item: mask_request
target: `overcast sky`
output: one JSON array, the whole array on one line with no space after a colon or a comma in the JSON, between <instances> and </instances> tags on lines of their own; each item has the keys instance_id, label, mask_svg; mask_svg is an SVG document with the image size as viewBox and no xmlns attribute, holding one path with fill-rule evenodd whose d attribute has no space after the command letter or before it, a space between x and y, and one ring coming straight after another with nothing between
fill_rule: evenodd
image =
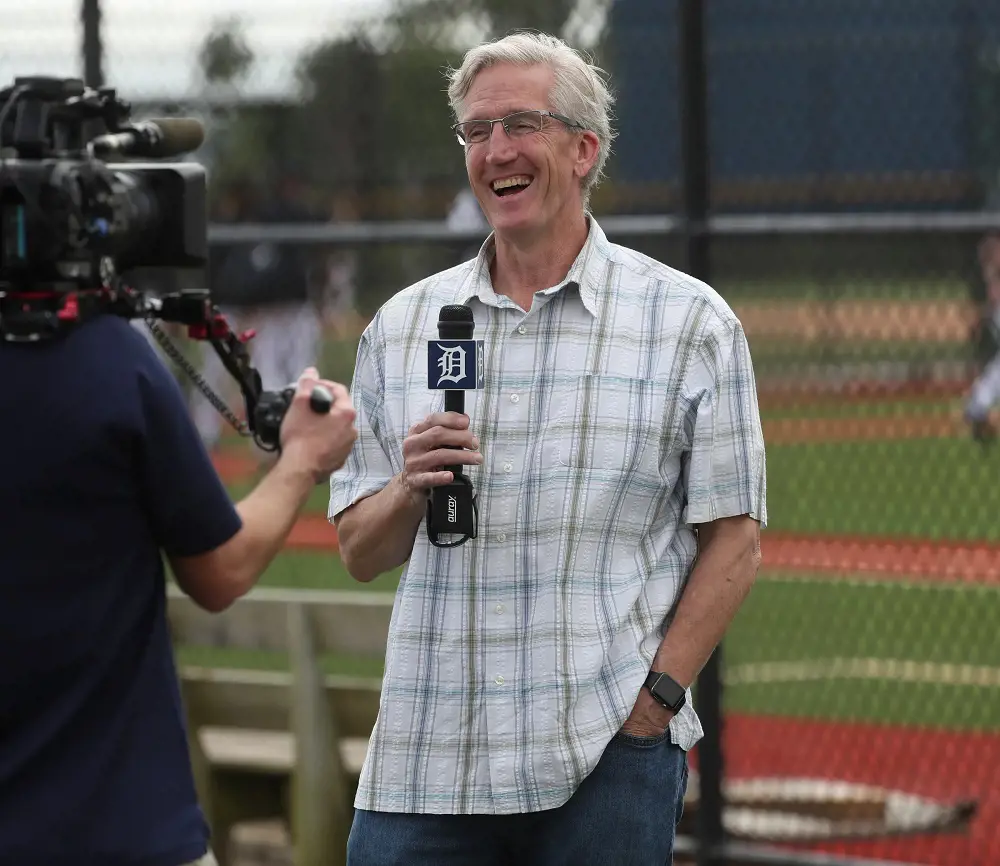
<instances>
[{"instance_id":1,"label":"overcast sky","mask_svg":"<svg viewBox=\"0 0 1000 866\"><path fill-rule=\"evenodd\" d=\"M352 22L385 9L389 0L102 0L105 47L105 78L128 100L189 94L196 88L194 55L201 40L215 20L238 14L244 21L250 43L258 58L254 76L244 89L254 95L280 93L287 86L296 56L312 42L336 33ZM9 84L16 75L36 74L82 76L81 51L80 0L0 0L0 83Z\"/></svg>"}]
</instances>

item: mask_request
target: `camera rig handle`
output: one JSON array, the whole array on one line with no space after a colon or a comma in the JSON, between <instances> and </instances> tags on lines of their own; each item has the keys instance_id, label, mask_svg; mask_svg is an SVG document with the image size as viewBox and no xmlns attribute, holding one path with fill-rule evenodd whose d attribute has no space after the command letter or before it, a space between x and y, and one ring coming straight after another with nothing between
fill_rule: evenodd
<instances>
[{"instance_id":1,"label":"camera rig handle","mask_svg":"<svg viewBox=\"0 0 1000 866\"><path fill-rule=\"evenodd\" d=\"M253 437L258 447L268 452L280 451L280 427L296 390L294 384L277 391L264 391L258 370L253 367L247 345L254 335L253 330L236 333L226 318L212 302L208 290L186 290L175 293L142 299L139 306L147 323L156 320L186 325L188 338L209 343L225 368L238 384L244 401L246 422L229 419L239 432ZM318 414L327 414L332 407L334 399L327 389L316 385L310 396L310 408ZM165 349L169 345L153 330Z\"/></svg>"}]
</instances>

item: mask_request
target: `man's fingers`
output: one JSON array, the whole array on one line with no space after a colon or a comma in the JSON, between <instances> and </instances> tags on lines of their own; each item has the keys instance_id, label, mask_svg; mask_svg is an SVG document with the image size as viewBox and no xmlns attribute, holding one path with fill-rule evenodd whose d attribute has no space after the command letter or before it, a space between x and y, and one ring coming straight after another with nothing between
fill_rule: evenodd
<instances>
[{"instance_id":1,"label":"man's fingers","mask_svg":"<svg viewBox=\"0 0 1000 866\"><path fill-rule=\"evenodd\" d=\"M409 463L417 472L438 471L444 466L461 465L480 465L483 461L482 455L478 452L446 448L433 450L417 456Z\"/></svg>"},{"instance_id":2,"label":"man's fingers","mask_svg":"<svg viewBox=\"0 0 1000 866\"><path fill-rule=\"evenodd\" d=\"M428 418L432 422L430 426L437 426L460 430L466 430L470 425L470 419L468 415L462 413L452 412L442 412L440 413L434 413Z\"/></svg>"},{"instance_id":3,"label":"man's fingers","mask_svg":"<svg viewBox=\"0 0 1000 866\"><path fill-rule=\"evenodd\" d=\"M470 424L469 416L460 413L450 412L442 412L440 413L433 413L411 427L409 433L415 435L426 431L434 427L442 427L457 430L466 430Z\"/></svg>"},{"instance_id":4,"label":"man's fingers","mask_svg":"<svg viewBox=\"0 0 1000 866\"><path fill-rule=\"evenodd\" d=\"M440 427L436 427L418 435L422 450L427 451L442 447L447 447L478 450L479 444L478 439L467 430L457 430Z\"/></svg>"},{"instance_id":5,"label":"man's fingers","mask_svg":"<svg viewBox=\"0 0 1000 866\"><path fill-rule=\"evenodd\" d=\"M435 472L424 472L410 473L408 476L408 483L411 488L418 489L427 489L442 486L451 483L454 479L453 473L449 471L437 471Z\"/></svg>"},{"instance_id":6,"label":"man's fingers","mask_svg":"<svg viewBox=\"0 0 1000 866\"><path fill-rule=\"evenodd\" d=\"M455 431L463 431L469 429L469 417L455 413L437 413L429 416L411 426L407 433L407 438L418 436L436 428Z\"/></svg>"},{"instance_id":7,"label":"man's fingers","mask_svg":"<svg viewBox=\"0 0 1000 866\"><path fill-rule=\"evenodd\" d=\"M408 432L408 436L415 436L425 432L435 426L432 422L433 416L429 416L412 425Z\"/></svg>"},{"instance_id":8,"label":"man's fingers","mask_svg":"<svg viewBox=\"0 0 1000 866\"><path fill-rule=\"evenodd\" d=\"M403 443L403 453L407 460L424 459L426 455L435 453L443 449L452 449L446 452L452 456L464 454L481 456L478 447L478 440L467 431L449 430L438 427L425 432L409 436ZM462 462L456 458L444 461L448 464Z\"/></svg>"},{"instance_id":9,"label":"man's fingers","mask_svg":"<svg viewBox=\"0 0 1000 866\"><path fill-rule=\"evenodd\" d=\"M480 465L483 461L483 456L480 452L465 450L445 448L441 448L428 452L426 456L431 462L440 465L451 465L455 464L474 465Z\"/></svg>"},{"instance_id":10,"label":"man's fingers","mask_svg":"<svg viewBox=\"0 0 1000 866\"><path fill-rule=\"evenodd\" d=\"M422 453L410 454L405 455L405 469L410 478L417 474L440 472L445 467L458 465L475 466L483 464L483 456L480 452L461 449L445 448L439 448Z\"/></svg>"},{"instance_id":11,"label":"man's fingers","mask_svg":"<svg viewBox=\"0 0 1000 866\"><path fill-rule=\"evenodd\" d=\"M333 398L334 404L339 408L345 408L351 404L351 398L348 389L340 383L335 382L331 380L321 380L319 383L328 390Z\"/></svg>"},{"instance_id":12,"label":"man's fingers","mask_svg":"<svg viewBox=\"0 0 1000 866\"><path fill-rule=\"evenodd\" d=\"M318 371L313 366L303 371L296 383L295 388L295 394L297 398L309 398L313 390L320 383Z\"/></svg>"}]
</instances>

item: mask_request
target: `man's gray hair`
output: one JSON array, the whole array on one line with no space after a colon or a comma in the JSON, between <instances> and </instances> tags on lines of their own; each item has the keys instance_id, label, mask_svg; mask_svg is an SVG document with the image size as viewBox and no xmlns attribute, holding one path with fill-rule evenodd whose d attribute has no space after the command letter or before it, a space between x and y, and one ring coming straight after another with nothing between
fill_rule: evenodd
<instances>
[{"instance_id":1,"label":"man's gray hair","mask_svg":"<svg viewBox=\"0 0 1000 866\"><path fill-rule=\"evenodd\" d=\"M604 176L604 170L615 134L612 125L611 110L614 98L606 82L606 73L585 56L557 37L539 33L520 31L470 49L466 54L460 68L449 70L448 98L456 121L460 120L464 101L477 75L490 67L503 64L522 66L546 65L554 71L554 83L549 97L551 109L572 119L597 135L599 142L597 160L581 183L584 208L588 206L591 192Z\"/></svg>"}]
</instances>

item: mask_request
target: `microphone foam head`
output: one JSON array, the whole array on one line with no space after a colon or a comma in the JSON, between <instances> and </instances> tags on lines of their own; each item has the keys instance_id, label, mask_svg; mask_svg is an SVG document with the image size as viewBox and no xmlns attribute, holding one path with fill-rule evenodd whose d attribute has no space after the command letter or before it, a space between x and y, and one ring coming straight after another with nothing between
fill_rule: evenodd
<instances>
[{"instance_id":1,"label":"microphone foam head","mask_svg":"<svg viewBox=\"0 0 1000 866\"><path fill-rule=\"evenodd\" d=\"M165 151L178 154L196 150L204 142L204 128L201 122L192 118L173 118L154 119L150 121L158 126L163 136L163 142L162 146Z\"/></svg>"},{"instance_id":2,"label":"microphone foam head","mask_svg":"<svg viewBox=\"0 0 1000 866\"><path fill-rule=\"evenodd\" d=\"M441 308L439 315L439 322L451 322L474 323L474 317L472 309L465 305L446 305Z\"/></svg>"}]
</instances>

